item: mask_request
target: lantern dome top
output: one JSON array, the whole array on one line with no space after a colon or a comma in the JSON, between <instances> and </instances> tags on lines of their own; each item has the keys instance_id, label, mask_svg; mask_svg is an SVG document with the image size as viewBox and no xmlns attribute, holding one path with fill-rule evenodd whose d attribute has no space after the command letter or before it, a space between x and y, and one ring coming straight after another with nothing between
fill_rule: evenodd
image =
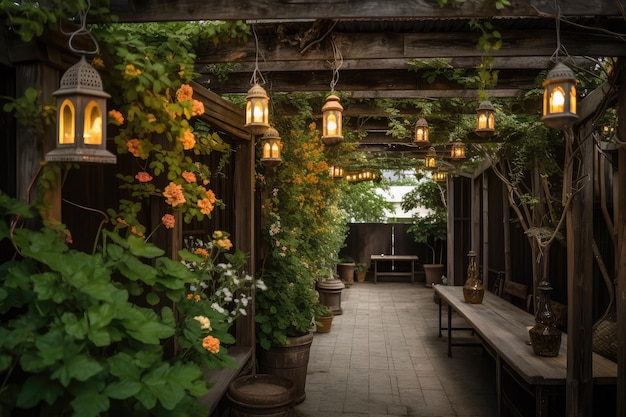
<instances>
[{"instance_id":1,"label":"lantern dome top","mask_svg":"<svg viewBox=\"0 0 626 417\"><path fill-rule=\"evenodd\" d=\"M85 56L82 56L79 62L74 65L67 70L62 77L60 83L60 88L53 93L53 95L70 94L85 94L99 97L110 98L109 94L103 91L102 80L97 70L86 61Z\"/></svg>"},{"instance_id":2,"label":"lantern dome top","mask_svg":"<svg viewBox=\"0 0 626 417\"><path fill-rule=\"evenodd\" d=\"M279 138L279 134L277 130L275 128L271 127L269 127L263 135L264 140L265 139L274 138Z\"/></svg>"},{"instance_id":3,"label":"lantern dome top","mask_svg":"<svg viewBox=\"0 0 626 417\"><path fill-rule=\"evenodd\" d=\"M260 85L255 83L248 91L247 96L248 98L253 97L267 97L267 94L265 89Z\"/></svg>"},{"instance_id":4,"label":"lantern dome top","mask_svg":"<svg viewBox=\"0 0 626 417\"><path fill-rule=\"evenodd\" d=\"M490 101L486 100L488 101L482 101L479 105L478 110L495 110L494 106L493 105Z\"/></svg>"},{"instance_id":5,"label":"lantern dome top","mask_svg":"<svg viewBox=\"0 0 626 417\"><path fill-rule=\"evenodd\" d=\"M571 80L577 83L576 77L573 71L567 66L559 62L549 71L544 82L543 81L543 86L561 80Z\"/></svg>"},{"instance_id":6,"label":"lantern dome top","mask_svg":"<svg viewBox=\"0 0 626 417\"><path fill-rule=\"evenodd\" d=\"M337 95L331 94L326 98L325 103L322 108L322 112L327 111L334 110L343 111L343 107L340 103L340 99Z\"/></svg>"}]
</instances>

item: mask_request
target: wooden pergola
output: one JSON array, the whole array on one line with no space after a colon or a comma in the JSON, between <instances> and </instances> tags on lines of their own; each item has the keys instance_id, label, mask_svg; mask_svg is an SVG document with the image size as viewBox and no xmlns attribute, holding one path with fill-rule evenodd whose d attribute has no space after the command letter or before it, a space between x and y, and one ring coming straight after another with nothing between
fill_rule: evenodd
<instances>
[{"instance_id":1,"label":"wooden pergola","mask_svg":"<svg viewBox=\"0 0 626 417\"><path fill-rule=\"evenodd\" d=\"M449 58L452 65L461 68L476 68L484 54L475 47L479 34L468 27L470 19L487 19L502 33L502 48L492 51L494 69L500 70L497 86L485 92L491 97L518 97L535 88L537 75L551 68L556 47L556 17L560 16L560 41L570 56L582 65L593 63L586 58L626 57L626 6L622 0L589 2L584 0L564 0L558 9L556 0L511 0L512 6L499 10L478 0L459 2L458 7L439 7L434 0L380 2L375 0L306 2L275 0L254 1L152 0L110 0L111 13L118 16L121 22L143 22L217 20L244 20L258 28L260 60L253 36L245 45L226 45L216 50L198 53L197 70L201 75L195 82L207 89L199 95L212 109L222 106L218 95L229 93L246 93L255 64L264 73L269 94L302 91L329 91L333 56L328 43L330 35L344 58L338 88L355 98L435 98L453 97L476 101L479 93L442 78L430 84L421 81L418 75L409 71L407 62L412 59ZM568 358L566 394L568 417L592 416L593 390L591 355L591 291L593 256L588 244L592 231L593 194L590 186L577 194L567 223L568 241ZM626 415L626 211L626 193L620 192L616 199L619 265L617 277L618 355L617 416ZM589 158L582 161L581 170L589 174L593 168L591 141L581 141L592 128L587 122L601 100L609 93L616 97L619 125L626 123L626 77L622 77L616 93L602 88L581 101L580 122L574 131ZM253 147L239 156L247 179L238 185L250 199L237 209L242 216L253 211ZM250 140L236 123L237 110L227 106L208 117L222 129L239 138ZM226 82L217 82L205 68L208 64L233 63L233 71ZM626 190L626 149L619 148L618 190ZM377 115L376 109L355 105L345 109L347 116ZM373 127L366 140L372 145L385 145L391 139L375 132L379 127ZM33 151L21 144L15 174L30 172L19 161ZM252 223L241 228L252 251L254 239ZM621 129L617 134L620 142L626 142L626 135ZM28 186L22 182L17 188L23 195ZM48 55L45 60L57 59Z\"/></svg>"}]
</instances>

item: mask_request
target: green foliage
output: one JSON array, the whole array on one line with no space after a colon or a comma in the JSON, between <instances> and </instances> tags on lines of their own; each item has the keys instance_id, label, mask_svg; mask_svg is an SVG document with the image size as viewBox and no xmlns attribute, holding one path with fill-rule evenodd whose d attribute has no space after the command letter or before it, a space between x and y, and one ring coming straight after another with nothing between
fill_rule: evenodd
<instances>
[{"instance_id":1,"label":"green foliage","mask_svg":"<svg viewBox=\"0 0 626 417\"><path fill-rule=\"evenodd\" d=\"M265 243L262 266L259 272L268 289L257 295L256 310L257 338L261 347L267 349L273 345L286 345L287 337L300 335L309 331L319 303L314 287L315 280L328 276L330 269L338 260L338 252L344 243L346 228L345 216L338 208L336 203L339 197L340 183L330 177L323 144L314 123L306 127L306 118L296 117L281 125L282 120L277 121L284 145L281 165L274 168L260 168L263 173L257 177L257 186L264 194L262 232Z\"/></svg>"},{"instance_id":2,"label":"green foliage","mask_svg":"<svg viewBox=\"0 0 626 417\"><path fill-rule=\"evenodd\" d=\"M4 19L6 17L11 26L19 35L23 41L28 42L37 37L41 36L46 28L53 28L61 21L71 17L76 16L78 12L87 10L87 0L49 0L44 3L34 0L24 0L20 1L8 0L0 0L0 18ZM108 4L108 0L92 0L90 3L89 15L100 21L106 21L114 19L109 15Z\"/></svg>"},{"instance_id":3,"label":"green foliage","mask_svg":"<svg viewBox=\"0 0 626 417\"><path fill-rule=\"evenodd\" d=\"M414 239L417 243L425 243L432 251L432 260L435 264L438 258L441 263L443 243L447 238L447 218L446 205L444 200L442 191L437 183L430 179L425 179L418 184L415 189L405 195L402 204L402 210L409 211L421 206L431 210L431 212L425 216L417 216L413 218L413 224L406 230L413 235ZM437 249L439 249L439 256L437 256Z\"/></svg>"},{"instance_id":4,"label":"green foliage","mask_svg":"<svg viewBox=\"0 0 626 417\"><path fill-rule=\"evenodd\" d=\"M375 223L384 220L385 210L392 210L392 204L387 202L383 195L376 192L376 189L380 187L381 183L374 183L370 181L362 182L350 184L340 196L339 206L346 213L346 217L352 222Z\"/></svg>"},{"instance_id":5,"label":"green foliage","mask_svg":"<svg viewBox=\"0 0 626 417\"><path fill-rule=\"evenodd\" d=\"M10 101L3 106L4 111L13 114L18 124L32 129L38 134L42 135L47 127L52 126L56 123L56 106L50 104L44 105L40 103L40 94L36 88L27 88L24 93L24 96L16 98L6 97L1 97Z\"/></svg>"},{"instance_id":6,"label":"green foliage","mask_svg":"<svg viewBox=\"0 0 626 417\"><path fill-rule=\"evenodd\" d=\"M21 228L10 231L8 221L18 216L33 217L35 210L0 193L0 241L8 240L16 250L15 257L0 266L0 313L3 317L0 335L1 415L9 415L19 409L29 409L38 415L107 416L126 413L132 409L135 416L199 415L207 412L197 400L208 390L201 368L232 366L234 362L223 345L234 341L228 330L228 319L204 302L187 298L187 286L197 281L195 274L182 264L163 256L163 251L135 235L124 238L113 232L104 232L99 252L88 254L69 249L63 237L50 228L35 230ZM211 322L210 329L204 328L195 315L201 315ZM174 303L182 319L176 319L172 307ZM215 337L210 350L202 344Z\"/></svg>"}]
</instances>

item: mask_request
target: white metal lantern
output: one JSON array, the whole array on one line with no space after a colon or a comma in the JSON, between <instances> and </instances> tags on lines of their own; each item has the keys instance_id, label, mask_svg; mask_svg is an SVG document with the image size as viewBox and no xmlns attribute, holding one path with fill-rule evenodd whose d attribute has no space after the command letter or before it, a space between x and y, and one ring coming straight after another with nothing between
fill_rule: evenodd
<instances>
[{"instance_id":1,"label":"white metal lantern","mask_svg":"<svg viewBox=\"0 0 626 417\"><path fill-rule=\"evenodd\" d=\"M116 164L116 156L110 152L106 150L106 99L110 98L109 94L103 91L101 78L97 70L90 65L83 56L78 63L69 68L61 78L60 88L52 94L57 97L57 129L56 148L45 155L45 161L50 162L107 163Z\"/></svg>"},{"instance_id":2,"label":"white metal lantern","mask_svg":"<svg viewBox=\"0 0 626 417\"><path fill-rule=\"evenodd\" d=\"M254 135L261 135L267 131L270 127L269 122L269 98L264 88L263 88L258 84L254 84L249 90L246 97L246 118L244 128L245 130Z\"/></svg>"},{"instance_id":3,"label":"white metal lantern","mask_svg":"<svg viewBox=\"0 0 626 417\"><path fill-rule=\"evenodd\" d=\"M492 136L495 132L495 109L490 101L482 101L477 110L476 128L475 133L482 137L488 137Z\"/></svg>"},{"instance_id":4,"label":"white metal lantern","mask_svg":"<svg viewBox=\"0 0 626 417\"><path fill-rule=\"evenodd\" d=\"M577 109L577 96L576 87L577 81L573 71L568 67L561 63L557 63L553 69L548 74L545 81L541 84L544 88L543 105L543 113L542 120L546 126L554 129L561 130L573 124L578 120Z\"/></svg>"},{"instance_id":5,"label":"white metal lantern","mask_svg":"<svg viewBox=\"0 0 626 417\"><path fill-rule=\"evenodd\" d=\"M260 141L261 145L261 163L266 166L277 166L282 162L281 153L282 144L281 139L277 130L271 127L266 130Z\"/></svg>"},{"instance_id":6,"label":"white metal lantern","mask_svg":"<svg viewBox=\"0 0 626 417\"><path fill-rule=\"evenodd\" d=\"M321 139L326 146L333 146L343 142L342 127L342 116L343 108L339 101L339 97L331 93L327 98L325 103L322 108L323 120L323 130Z\"/></svg>"},{"instance_id":7,"label":"white metal lantern","mask_svg":"<svg viewBox=\"0 0 626 417\"><path fill-rule=\"evenodd\" d=\"M414 144L420 146L425 146L429 144L429 127L427 121L423 118L421 118L416 122L414 140Z\"/></svg>"}]
</instances>

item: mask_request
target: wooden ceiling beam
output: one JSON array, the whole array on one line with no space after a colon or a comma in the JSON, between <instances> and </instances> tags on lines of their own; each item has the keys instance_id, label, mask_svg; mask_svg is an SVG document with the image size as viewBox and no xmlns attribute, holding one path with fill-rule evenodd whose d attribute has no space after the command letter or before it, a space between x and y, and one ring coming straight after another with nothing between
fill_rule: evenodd
<instances>
[{"instance_id":1,"label":"wooden ceiling beam","mask_svg":"<svg viewBox=\"0 0 626 417\"><path fill-rule=\"evenodd\" d=\"M428 83L419 73L402 70L381 70L359 71L347 70L340 72L339 81L335 87L336 91L353 92L354 98L366 98L397 97L402 94L403 98L420 97L454 97L473 98L477 97L477 93L443 77L437 77L432 83ZM264 87L269 94L281 92L325 92L330 91L331 71L304 71L300 72L275 72L264 74L265 83ZM494 89L494 94L501 96L508 96L517 95L521 91L527 91L537 87L535 79L540 71L520 70L500 70L498 77L498 84ZM212 77L201 76L196 79L202 85L218 94L246 93L250 87L250 74L238 73L233 73L225 80L218 81Z\"/></svg>"},{"instance_id":2,"label":"wooden ceiling beam","mask_svg":"<svg viewBox=\"0 0 626 417\"><path fill-rule=\"evenodd\" d=\"M539 17L556 14L554 0L516 0L513 7L506 7L500 10L492 6L486 6L482 0L472 0L457 2L458 7L440 7L433 1L398 0L385 2L374 0L347 1L323 0L314 2L273 0L239 0L235 3L230 0L179 0L175 1L157 0L110 0L109 5L112 15L118 16L120 22L146 22L169 21L210 20L277 19L305 19L426 18L489 18L506 16L515 17ZM569 0L560 4L561 16L619 16L620 12L614 1Z\"/></svg>"},{"instance_id":3,"label":"wooden ceiling beam","mask_svg":"<svg viewBox=\"0 0 626 417\"><path fill-rule=\"evenodd\" d=\"M475 67L485 53L476 48L478 37L477 33L348 33L334 32L334 41L346 64L358 69L367 69L363 63L368 62L399 67L402 59L406 61L416 58L451 58L457 67ZM546 30L523 31L519 30L508 30L502 34L502 45L500 49L491 52L497 68L510 68L514 65L536 66L553 56L557 45L555 32ZM259 53L258 64L261 71L272 70L278 65L294 65L294 68L307 69L307 61L315 61L314 65L319 69L326 68L330 70L334 62L332 48L328 42L317 48L311 48L302 53L300 47L288 45L275 34L276 27L271 35L259 36ZM614 37L590 33L561 30L561 43L567 50L570 56L621 56L624 52L624 42ZM250 39L245 45L224 45L218 49L198 50L196 62L201 69L201 65L221 63L242 64L241 70L253 70L256 59L255 39ZM538 62L539 56L544 58Z\"/></svg>"}]
</instances>

